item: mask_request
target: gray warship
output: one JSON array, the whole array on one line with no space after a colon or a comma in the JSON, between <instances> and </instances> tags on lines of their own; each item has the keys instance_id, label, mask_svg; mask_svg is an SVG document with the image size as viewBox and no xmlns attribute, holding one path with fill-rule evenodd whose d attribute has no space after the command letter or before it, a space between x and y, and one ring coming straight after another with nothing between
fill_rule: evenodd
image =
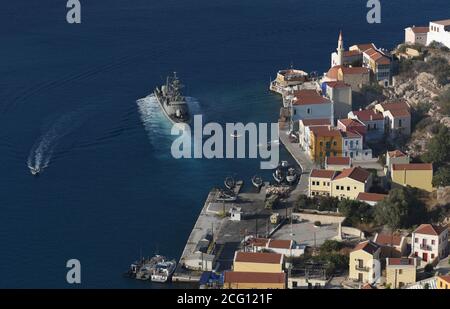
<instances>
[{"instance_id":1,"label":"gray warship","mask_svg":"<svg viewBox=\"0 0 450 309\"><path fill-rule=\"evenodd\" d=\"M154 90L154 94L164 113L169 120L173 123L185 123L189 122L190 118L188 106L185 98L180 91L183 87L183 86L177 76L176 71L172 76L167 77L166 84L161 86L160 88L158 87Z\"/></svg>"}]
</instances>

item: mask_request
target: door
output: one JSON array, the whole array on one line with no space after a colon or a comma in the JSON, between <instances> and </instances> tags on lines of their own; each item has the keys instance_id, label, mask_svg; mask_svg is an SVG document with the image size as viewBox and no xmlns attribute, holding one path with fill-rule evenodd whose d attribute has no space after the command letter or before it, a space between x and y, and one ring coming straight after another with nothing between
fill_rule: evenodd
<instances>
[{"instance_id":1,"label":"door","mask_svg":"<svg viewBox=\"0 0 450 309\"><path fill-rule=\"evenodd\" d=\"M423 255L422 260L423 258L423 261L427 262L428 260L428 253L425 253L424 251Z\"/></svg>"},{"instance_id":2,"label":"door","mask_svg":"<svg viewBox=\"0 0 450 309\"><path fill-rule=\"evenodd\" d=\"M359 282L363 282L363 274L362 273L358 273L358 280Z\"/></svg>"}]
</instances>

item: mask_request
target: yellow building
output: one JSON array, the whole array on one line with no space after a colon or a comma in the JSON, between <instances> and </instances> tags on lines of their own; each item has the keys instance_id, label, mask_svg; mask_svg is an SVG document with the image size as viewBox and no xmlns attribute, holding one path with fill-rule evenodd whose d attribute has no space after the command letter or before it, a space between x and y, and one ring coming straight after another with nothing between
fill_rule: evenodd
<instances>
[{"instance_id":1,"label":"yellow building","mask_svg":"<svg viewBox=\"0 0 450 309\"><path fill-rule=\"evenodd\" d=\"M224 277L224 289L286 289L286 274L282 272L280 273L272 273L250 272L246 272L226 271Z\"/></svg>"},{"instance_id":2,"label":"yellow building","mask_svg":"<svg viewBox=\"0 0 450 309\"><path fill-rule=\"evenodd\" d=\"M273 273L279 273L283 272L284 258L282 254L274 253L267 253L245 252L236 252L235 255L233 265L233 270L236 272L250 272Z\"/></svg>"},{"instance_id":3,"label":"yellow building","mask_svg":"<svg viewBox=\"0 0 450 309\"><path fill-rule=\"evenodd\" d=\"M415 283L416 281L416 268L417 266L415 258L386 258L386 284L390 285L390 287L395 289L400 288L408 284Z\"/></svg>"},{"instance_id":4,"label":"yellow building","mask_svg":"<svg viewBox=\"0 0 450 309\"><path fill-rule=\"evenodd\" d=\"M371 185L371 174L366 170L359 167L353 167L355 168L345 169L340 173L333 177L332 184L331 195L340 199L346 198L352 200L357 199L360 192L367 192Z\"/></svg>"},{"instance_id":5,"label":"yellow building","mask_svg":"<svg viewBox=\"0 0 450 309\"><path fill-rule=\"evenodd\" d=\"M437 281L437 289L450 289L450 274L448 275L446 275L438 276Z\"/></svg>"},{"instance_id":6,"label":"yellow building","mask_svg":"<svg viewBox=\"0 0 450 309\"><path fill-rule=\"evenodd\" d=\"M403 186L409 186L425 190L429 192L433 191L432 183L433 173L433 169L432 164L413 163L409 164L392 164L391 178L393 183Z\"/></svg>"},{"instance_id":7,"label":"yellow building","mask_svg":"<svg viewBox=\"0 0 450 309\"><path fill-rule=\"evenodd\" d=\"M325 170L313 169L310 174L308 190L309 190L308 194L310 197L317 196L331 196L332 180L336 172L332 170Z\"/></svg>"},{"instance_id":8,"label":"yellow building","mask_svg":"<svg viewBox=\"0 0 450 309\"><path fill-rule=\"evenodd\" d=\"M322 126L316 127L310 127L310 138L309 151L310 157L314 162L324 163L326 157L342 157L342 136L339 130L328 127Z\"/></svg>"},{"instance_id":9,"label":"yellow building","mask_svg":"<svg viewBox=\"0 0 450 309\"><path fill-rule=\"evenodd\" d=\"M371 284L379 282L380 277L381 273L380 257L381 247L369 240L359 243L350 254L349 263L349 278L353 280L357 281L361 283L369 283Z\"/></svg>"}]
</instances>

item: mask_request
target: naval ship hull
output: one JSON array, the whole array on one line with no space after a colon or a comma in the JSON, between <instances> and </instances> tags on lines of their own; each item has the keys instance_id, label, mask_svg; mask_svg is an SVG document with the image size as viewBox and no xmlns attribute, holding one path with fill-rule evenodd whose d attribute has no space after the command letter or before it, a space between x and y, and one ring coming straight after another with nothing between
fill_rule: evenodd
<instances>
[{"instance_id":1,"label":"naval ship hull","mask_svg":"<svg viewBox=\"0 0 450 309\"><path fill-rule=\"evenodd\" d=\"M162 110L165 116L174 124L179 124L188 123L190 119L188 111L187 103L182 101L182 104L178 104L174 103L168 104L166 99L163 94L161 89L157 87L154 91L154 95ZM179 109L185 117L181 118L176 116L176 110Z\"/></svg>"}]
</instances>

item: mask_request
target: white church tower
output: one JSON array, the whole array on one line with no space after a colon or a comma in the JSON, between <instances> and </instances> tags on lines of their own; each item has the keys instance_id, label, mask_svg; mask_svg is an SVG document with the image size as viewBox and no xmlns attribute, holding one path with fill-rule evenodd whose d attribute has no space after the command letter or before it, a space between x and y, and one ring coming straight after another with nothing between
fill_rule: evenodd
<instances>
[{"instance_id":1,"label":"white church tower","mask_svg":"<svg viewBox=\"0 0 450 309\"><path fill-rule=\"evenodd\" d=\"M339 35L337 51L337 58L336 65L343 65L344 61L344 44L343 40L342 31L340 31Z\"/></svg>"}]
</instances>

